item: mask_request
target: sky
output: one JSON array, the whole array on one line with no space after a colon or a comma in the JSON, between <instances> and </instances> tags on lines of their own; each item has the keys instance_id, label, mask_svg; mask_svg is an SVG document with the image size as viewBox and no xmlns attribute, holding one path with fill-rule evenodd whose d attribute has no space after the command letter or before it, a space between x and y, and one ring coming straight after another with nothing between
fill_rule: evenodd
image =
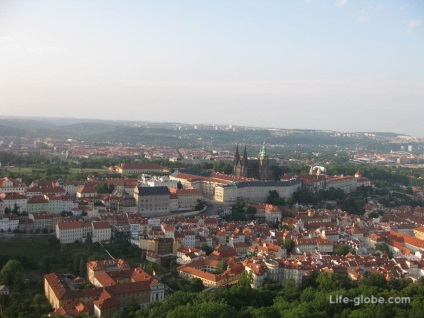
<instances>
[{"instance_id":1,"label":"sky","mask_svg":"<svg viewBox=\"0 0 424 318\"><path fill-rule=\"evenodd\" d=\"M151 1L63 0L0 0L0 115L87 118L168 122L228 124L263 127L357 131L387 131L424 137L424 1L356 0L235 0Z\"/></svg>"}]
</instances>

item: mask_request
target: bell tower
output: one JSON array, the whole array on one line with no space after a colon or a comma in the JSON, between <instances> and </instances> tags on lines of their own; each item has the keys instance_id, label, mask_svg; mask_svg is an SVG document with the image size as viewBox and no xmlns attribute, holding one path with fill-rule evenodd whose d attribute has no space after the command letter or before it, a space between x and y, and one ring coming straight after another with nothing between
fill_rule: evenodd
<instances>
[{"instance_id":1,"label":"bell tower","mask_svg":"<svg viewBox=\"0 0 424 318\"><path fill-rule=\"evenodd\" d=\"M259 179L262 180L273 180L273 174L270 168L269 163L269 158L266 151L266 144L264 139L264 141L261 150L259 153L259 159L258 157L259 165Z\"/></svg>"},{"instance_id":2,"label":"bell tower","mask_svg":"<svg viewBox=\"0 0 424 318\"><path fill-rule=\"evenodd\" d=\"M240 164L240 156L238 146L238 144L237 143L236 150L233 161L233 173L236 177L237 175Z\"/></svg>"}]
</instances>

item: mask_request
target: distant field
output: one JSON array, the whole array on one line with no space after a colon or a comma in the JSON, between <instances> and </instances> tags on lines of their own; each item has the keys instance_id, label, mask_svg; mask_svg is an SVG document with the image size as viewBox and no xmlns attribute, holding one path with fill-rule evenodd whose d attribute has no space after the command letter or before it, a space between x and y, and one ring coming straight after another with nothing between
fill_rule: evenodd
<instances>
[{"instance_id":1,"label":"distant field","mask_svg":"<svg viewBox=\"0 0 424 318\"><path fill-rule=\"evenodd\" d=\"M93 172L102 173L112 173L114 172L107 169L103 168L104 169L87 168L80 169L78 168L71 168L70 171L72 173L84 172L87 173Z\"/></svg>"},{"instance_id":2,"label":"distant field","mask_svg":"<svg viewBox=\"0 0 424 318\"><path fill-rule=\"evenodd\" d=\"M20 173L24 174L31 173L33 168L27 167L12 167L14 168L10 168L6 171L8 171L16 173Z\"/></svg>"},{"instance_id":3,"label":"distant field","mask_svg":"<svg viewBox=\"0 0 424 318\"><path fill-rule=\"evenodd\" d=\"M0 255L15 256L25 256L32 260L38 259L41 255L45 255L49 252L49 248L47 243L47 239L10 239L0 238Z\"/></svg>"}]
</instances>

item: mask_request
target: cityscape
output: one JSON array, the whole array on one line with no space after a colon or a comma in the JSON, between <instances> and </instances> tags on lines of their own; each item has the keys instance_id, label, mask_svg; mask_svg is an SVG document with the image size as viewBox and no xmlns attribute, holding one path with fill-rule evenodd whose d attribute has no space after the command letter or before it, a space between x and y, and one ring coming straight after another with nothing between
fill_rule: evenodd
<instances>
[{"instance_id":1,"label":"cityscape","mask_svg":"<svg viewBox=\"0 0 424 318\"><path fill-rule=\"evenodd\" d=\"M373 284L378 277L388 285L395 281L419 285L424 275L424 164L423 160L424 139L394 134L315 132L311 138L318 135L356 140L352 145L322 144L306 141L301 145L290 139L293 134L307 135L308 131L284 130L285 140L279 144L269 144L266 139L257 146L257 136L271 131L279 136L283 130L236 127L144 123L155 141L154 129L186 131L188 137L177 145L133 144L92 139L86 135L46 136L43 130L4 135L0 139L1 174L0 185L0 233L2 249L3 306L13 316L18 309L8 297L27 284L30 292L39 295L39 304L28 304L26 308L40 315L78 317L82 315L100 317L125 317L149 315L153 309L168 312L159 305L169 297L182 297L180 293L207 292L220 288L225 293L242 287L261 291L297 288L298 292L316 276L317 283L327 274L333 280L347 279L353 284ZM209 130L221 130L230 142L216 141L211 145L194 145L190 142ZM45 119L19 119L29 127ZM7 132L17 119L9 118L2 124ZM238 131L243 131L243 139L239 139ZM125 127L128 123L113 123Z\"/></svg>"},{"instance_id":2,"label":"cityscape","mask_svg":"<svg viewBox=\"0 0 424 318\"><path fill-rule=\"evenodd\" d=\"M337 0L273 1L97 1L5 1L0 6L0 318L94 317L99 318L331 317L338 318L379 317L424 317L424 117L423 2L408 0L402 2Z\"/></svg>"}]
</instances>

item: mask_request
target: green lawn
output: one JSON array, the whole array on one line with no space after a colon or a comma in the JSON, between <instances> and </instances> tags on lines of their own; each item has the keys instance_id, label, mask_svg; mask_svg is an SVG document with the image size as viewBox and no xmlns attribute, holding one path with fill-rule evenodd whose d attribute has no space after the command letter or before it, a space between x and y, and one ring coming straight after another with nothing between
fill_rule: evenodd
<instances>
[{"instance_id":1,"label":"green lawn","mask_svg":"<svg viewBox=\"0 0 424 318\"><path fill-rule=\"evenodd\" d=\"M99 169L93 168L82 168L84 169L76 168L70 168L70 173L77 173L81 172L88 173L92 173L96 172L97 173L114 173L114 172L104 168Z\"/></svg>"},{"instance_id":2,"label":"green lawn","mask_svg":"<svg viewBox=\"0 0 424 318\"><path fill-rule=\"evenodd\" d=\"M9 168L7 171L15 173L19 173L26 174L32 173L33 168L29 167L12 167L14 168Z\"/></svg>"},{"instance_id":3,"label":"green lawn","mask_svg":"<svg viewBox=\"0 0 424 318\"><path fill-rule=\"evenodd\" d=\"M48 262L49 264L50 271L65 272L69 271L69 265L72 264L73 260L78 257L85 260L95 255L99 259L108 259L110 258L101 246L92 244L65 244L54 246L48 246L47 238L37 239L27 238L17 239L4 239L0 240L0 258L3 262L14 258L22 262L25 269L30 270L42 269L42 263Z\"/></svg>"},{"instance_id":4,"label":"green lawn","mask_svg":"<svg viewBox=\"0 0 424 318\"><path fill-rule=\"evenodd\" d=\"M0 241L0 256L4 256L4 255L13 257L16 256L25 256L32 260L38 259L41 255L45 255L49 252L49 248L46 239L6 239L2 238Z\"/></svg>"}]
</instances>

